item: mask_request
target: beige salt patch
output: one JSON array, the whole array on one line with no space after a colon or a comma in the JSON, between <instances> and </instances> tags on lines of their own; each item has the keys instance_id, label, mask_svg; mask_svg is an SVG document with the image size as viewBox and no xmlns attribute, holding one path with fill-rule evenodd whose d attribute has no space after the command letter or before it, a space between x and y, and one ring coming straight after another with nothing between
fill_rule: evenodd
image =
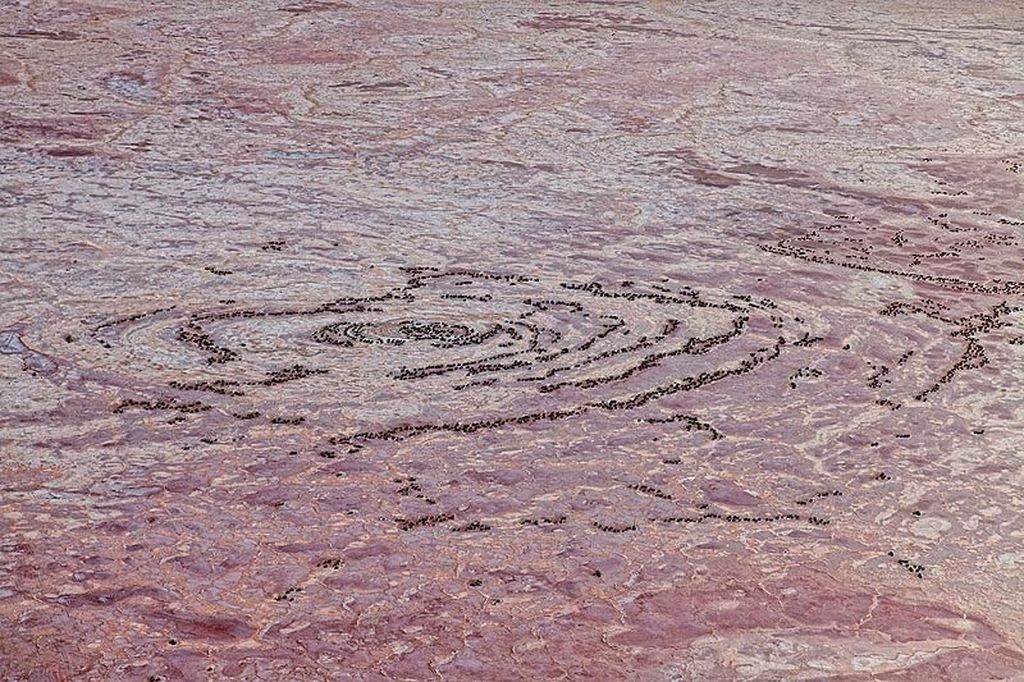
<instances>
[{"instance_id":1,"label":"beige salt patch","mask_svg":"<svg viewBox=\"0 0 1024 682\"><path fill-rule=\"evenodd\" d=\"M854 670L869 672L873 674L893 671L918 664L930 657L932 654L924 652L893 654L888 653L866 654L854 657L851 662Z\"/></svg>"},{"instance_id":2,"label":"beige salt patch","mask_svg":"<svg viewBox=\"0 0 1024 682\"><path fill-rule=\"evenodd\" d=\"M946 519L939 517L926 517L914 523L910 531L915 535L932 539L937 539L951 528L951 523Z\"/></svg>"},{"instance_id":3,"label":"beige salt patch","mask_svg":"<svg viewBox=\"0 0 1024 682\"><path fill-rule=\"evenodd\" d=\"M998 565L1002 568L1015 568L1024 565L1024 551L1019 552L1004 553L999 556L997 560Z\"/></svg>"}]
</instances>

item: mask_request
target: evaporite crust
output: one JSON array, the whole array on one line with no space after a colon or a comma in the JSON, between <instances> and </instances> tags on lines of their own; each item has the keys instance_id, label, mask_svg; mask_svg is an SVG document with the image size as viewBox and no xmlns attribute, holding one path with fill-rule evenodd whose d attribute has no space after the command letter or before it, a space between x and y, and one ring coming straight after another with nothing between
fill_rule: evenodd
<instances>
[{"instance_id":1,"label":"evaporite crust","mask_svg":"<svg viewBox=\"0 0 1024 682\"><path fill-rule=\"evenodd\" d=\"M24 680L421 680L1013 679L1024 675L1024 496L1020 454L1024 449L1024 128L1024 12L1017 3L519 2L59 2L7 3L0 15L0 275L0 450L0 678Z\"/></svg>"}]
</instances>

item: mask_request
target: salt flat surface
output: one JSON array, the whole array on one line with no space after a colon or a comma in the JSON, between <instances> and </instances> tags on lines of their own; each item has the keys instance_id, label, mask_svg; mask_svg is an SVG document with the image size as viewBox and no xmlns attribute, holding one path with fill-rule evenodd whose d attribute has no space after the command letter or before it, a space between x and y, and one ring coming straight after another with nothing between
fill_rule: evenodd
<instances>
[{"instance_id":1,"label":"salt flat surface","mask_svg":"<svg viewBox=\"0 0 1024 682\"><path fill-rule=\"evenodd\" d=\"M1018 2L620 2L106 1L5 1L0 8L0 677L13 680L537 680L1020 679L1024 672L1024 126L1024 11Z\"/></svg>"}]
</instances>

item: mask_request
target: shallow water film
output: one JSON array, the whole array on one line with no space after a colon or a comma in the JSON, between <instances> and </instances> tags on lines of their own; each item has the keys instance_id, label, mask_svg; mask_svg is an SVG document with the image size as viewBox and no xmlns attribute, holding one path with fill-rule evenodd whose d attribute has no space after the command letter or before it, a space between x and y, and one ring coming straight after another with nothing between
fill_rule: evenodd
<instances>
[{"instance_id":1,"label":"shallow water film","mask_svg":"<svg viewBox=\"0 0 1024 682\"><path fill-rule=\"evenodd\" d=\"M773 2L232 0L0 0L0 677L4 680L454 680L997 680L1024 679L1024 6L1017 2Z\"/></svg>"}]
</instances>

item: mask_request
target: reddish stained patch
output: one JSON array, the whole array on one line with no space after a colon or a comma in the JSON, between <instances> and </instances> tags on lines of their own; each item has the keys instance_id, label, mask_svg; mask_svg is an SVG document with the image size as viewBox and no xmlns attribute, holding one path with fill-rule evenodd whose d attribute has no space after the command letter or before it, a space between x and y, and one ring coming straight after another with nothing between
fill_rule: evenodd
<instances>
[{"instance_id":1,"label":"reddish stained patch","mask_svg":"<svg viewBox=\"0 0 1024 682\"><path fill-rule=\"evenodd\" d=\"M0 87L19 85L20 81L16 75L2 71L0 71Z\"/></svg>"},{"instance_id":2,"label":"reddish stained patch","mask_svg":"<svg viewBox=\"0 0 1024 682\"><path fill-rule=\"evenodd\" d=\"M623 611L623 624L630 628L612 638L617 644L642 648L679 647L704 634L780 628L795 623L804 627L827 630L853 628L876 631L897 643L962 639L989 648L1002 643L1004 638L974 617L966 619L941 605L917 603L849 588L836 581L807 573L789 575L779 585L782 590L756 588L734 584L730 589L715 588L700 590L683 587L641 596ZM1008 651L1006 655L1017 659L1018 652ZM952 622L960 622L962 626L953 627Z\"/></svg>"},{"instance_id":3,"label":"reddish stained patch","mask_svg":"<svg viewBox=\"0 0 1024 682\"><path fill-rule=\"evenodd\" d=\"M635 601L629 609L623 609L626 614L625 622L630 625L630 629L615 636L612 640L618 645L648 648L663 647L677 647L713 631L700 615L700 606L686 590L668 590L659 593L642 596Z\"/></svg>"},{"instance_id":4,"label":"reddish stained patch","mask_svg":"<svg viewBox=\"0 0 1024 682\"><path fill-rule=\"evenodd\" d=\"M28 30L21 30L11 33L0 34L0 37L34 39L41 39L57 41L75 41L81 38L81 34L70 31L49 31L30 29Z\"/></svg>"},{"instance_id":5,"label":"reddish stained patch","mask_svg":"<svg viewBox=\"0 0 1024 682\"><path fill-rule=\"evenodd\" d=\"M969 641L992 643L1002 641L996 632L973 617L967 617L944 607L926 604L912 604L883 595L879 600L872 612L870 626L888 634L894 641L902 643L935 639L965 639ZM961 627L956 628L945 625L942 621L959 623Z\"/></svg>"},{"instance_id":6,"label":"reddish stained patch","mask_svg":"<svg viewBox=\"0 0 1024 682\"><path fill-rule=\"evenodd\" d=\"M319 12L351 8L350 4L343 2L320 2L315 1L303 3L293 3L278 9L279 11L298 14Z\"/></svg>"},{"instance_id":7,"label":"reddish stained patch","mask_svg":"<svg viewBox=\"0 0 1024 682\"><path fill-rule=\"evenodd\" d=\"M218 616L206 616L184 613L180 614L169 610L154 610L147 613L150 617L163 622L165 626L173 628L173 633L183 637L224 642L248 638L255 632L255 628L244 621L234 618Z\"/></svg>"},{"instance_id":8,"label":"reddish stained patch","mask_svg":"<svg viewBox=\"0 0 1024 682\"><path fill-rule=\"evenodd\" d=\"M647 155L657 160L658 174L666 174L670 176L686 178L700 185L718 188L726 188L742 184L742 179L723 174L703 160L701 156L691 149L672 149L652 152Z\"/></svg>"},{"instance_id":9,"label":"reddish stained patch","mask_svg":"<svg viewBox=\"0 0 1024 682\"><path fill-rule=\"evenodd\" d=\"M808 177L806 173L795 170L784 168L767 166L759 163L752 163L748 164L742 164L724 169L726 172L752 176L756 176L763 177L769 180L784 180L803 179Z\"/></svg>"},{"instance_id":10,"label":"reddish stained patch","mask_svg":"<svg viewBox=\"0 0 1024 682\"><path fill-rule=\"evenodd\" d=\"M698 169L693 169L688 174L693 180L699 184L711 187L724 188L740 185L742 181L721 174Z\"/></svg>"},{"instance_id":11,"label":"reddish stained patch","mask_svg":"<svg viewBox=\"0 0 1024 682\"><path fill-rule=\"evenodd\" d=\"M227 114L231 112L244 115L272 114L278 114L283 115L287 113L287 107L279 103L254 101L247 101L229 104L227 108L219 110L221 114Z\"/></svg>"},{"instance_id":12,"label":"reddish stained patch","mask_svg":"<svg viewBox=\"0 0 1024 682\"><path fill-rule=\"evenodd\" d=\"M760 504L759 498L747 492L731 481L721 480L711 480L704 483L702 487L710 501L737 506L754 506Z\"/></svg>"},{"instance_id":13,"label":"reddish stained patch","mask_svg":"<svg viewBox=\"0 0 1024 682\"><path fill-rule=\"evenodd\" d=\"M377 91L393 89L404 89L410 87L407 83L400 81L383 81L381 82L367 84L359 86L358 90L369 91Z\"/></svg>"},{"instance_id":14,"label":"reddish stained patch","mask_svg":"<svg viewBox=\"0 0 1024 682\"><path fill-rule=\"evenodd\" d=\"M7 141L20 141L36 139L64 139L91 140L99 137L98 132L93 125L80 119L68 118L25 118L13 116L0 116L0 131Z\"/></svg>"},{"instance_id":15,"label":"reddish stained patch","mask_svg":"<svg viewBox=\"0 0 1024 682\"><path fill-rule=\"evenodd\" d=\"M92 150L85 148L58 148L45 150L45 153L50 156L61 158L67 158L91 156L95 154Z\"/></svg>"},{"instance_id":16,"label":"reddish stained patch","mask_svg":"<svg viewBox=\"0 0 1024 682\"><path fill-rule=\"evenodd\" d=\"M802 585L798 583L793 593L782 598L783 612L794 620L806 625L819 626L843 626L855 624L869 613L872 605L872 598L870 594L845 591L834 586L826 590L817 585Z\"/></svg>"},{"instance_id":17,"label":"reddish stained patch","mask_svg":"<svg viewBox=\"0 0 1024 682\"><path fill-rule=\"evenodd\" d=\"M709 596L708 606L702 610L702 621L717 630L726 630L739 628L752 629L763 628L767 629L784 627L787 623L786 615L780 612L776 604L771 601L771 596L755 588L747 587L739 587L731 591ZM717 601L710 600L717 597Z\"/></svg>"}]
</instances>

